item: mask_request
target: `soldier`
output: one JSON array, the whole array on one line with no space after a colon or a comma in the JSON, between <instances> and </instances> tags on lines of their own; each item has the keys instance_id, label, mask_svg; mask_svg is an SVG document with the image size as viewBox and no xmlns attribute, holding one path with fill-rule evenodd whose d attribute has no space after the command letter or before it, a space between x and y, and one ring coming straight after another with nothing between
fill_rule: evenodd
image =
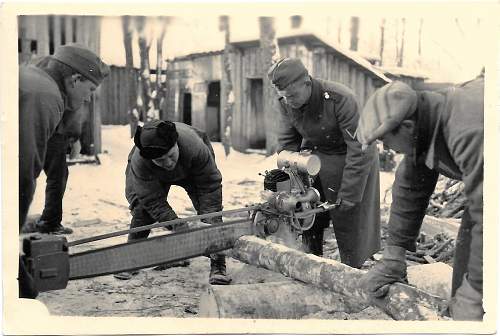
<instances>
[{"instance_id":1,"label":"soldier","mask_svg":"<svg viewBox=\"0 0 500 336\"><path fill-rule=\"evenodd\" d=\"M178 218L176 214L167 201L169 190L172 185L180 186L186 190L198 214L205 214L222 210L222 176L216 165L214 151L206 134L199 130L186 124L167 121L156 120L145 123L143 127L138 126L134 138L135 145L129 155L126 170L126 197L130 205L132 215L131 228L135 228L152 224L158 222L170 221ZM226 273L225 254L214 254L210 256L211 266L209 284L229 285L231 279ZM127 241L131 241L148 237L150 229L129 234ZM130 279L134 273L124 272L114 275L119 279ZM222 223L222 217L216 217L210 221L211 224ZM180 228L173 227L175 231L186 229L187 225Z\"/></svg>"},{"instance_id":2,"label":"soldier","mask_svg":"<svg viewBox=\"0 0 500 336\"><path fill-rule=\"evenodd\" d=\"M357 135L360 142L367 145L379 139L391 148L406 155L397 170L392 192L393 197L389 222L389 235L382 260L363 277L362 286L375 298L384 297L393 282L407 282L405 251L416 251L416 242L430 197L433 192L440 174L463 181L468 202L457 237L452 280L452 299L449 306L449 314L456 320L481 320L484 313L482 306L482 258L483 204L482 194L483 178L483 135L484 77L479 77L474 80L438 93L428 91L416 92L404 83L396 82L388 84L374 93L367 102L360 120Z\"/></svg>"},{"instance_id":3,"label":"soldier","mask_svg":"<svg viewBox=\"0 0 500 336\"><path fill-rule=\"evenodd\" d=\"M70 44L58 48L53 56L42 66L32 66L20 67L19 76L19 230L23 227L35 191L36 181L46 163L49 140L54 134L64 115L75 113L92 94L109 72L108 66L101 61L98 56L83 46L76 44ZM40 231L49 232L60 231L62 227L60 223L51 227L45 227ZM56 147L60 144L50 143Z\"/></svg>"},{"instance_id":4,"label":"soldier","mask_svg":"<svg viewBox=\"0 0 500 336\"><path fill-rule=\"evenodd\" d=\"M302 234L303 243L308 252L321 256L323 252L323 234L331 218L340 253L341 261L346 264L357 268L361 267L364 261L380 249L379 162L375 143L363 152L360 143L356 140L355 132L359 116L359 106L354 94L350 89L339 83L321 80L310 77L307 70L299 59L285 58L274 64L268 71L268 77L279 96L279 117L278 134L279 150L298 151L308 149L321 158L322 168L315 180L314 185L320 192L322 199L340 203L340 208L317 216L313 227Z\"/></svg>"}]
</instances>

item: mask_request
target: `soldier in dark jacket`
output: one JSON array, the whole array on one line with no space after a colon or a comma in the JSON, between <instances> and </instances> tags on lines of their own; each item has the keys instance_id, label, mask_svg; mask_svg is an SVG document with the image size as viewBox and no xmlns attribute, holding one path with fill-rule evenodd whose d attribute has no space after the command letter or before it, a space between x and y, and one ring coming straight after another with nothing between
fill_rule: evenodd
<instances>
[{"instance_id":1,"label":"soldier in dark jacket","mask_svg":"<svg viewBox=\"0 0 500 336\"><path fill-rule=\"evenodd\" d=\"M364 261L380 249L379 161L376 146L372 145L364 153L355 135L359 116L359 106L353 92L342 84L311 78L301 61L297 59L285 58L274 64L268 71L268 77L280 96L279 101L279 118L278 132L279 150L299 151L309 149L321 158L322 168L315 180L314 186L320 191L323 200L340 202L340 207L330 213L318 215L312 228L303 233L303 242L308 251L317 255L323 255L323 234L331 218L340 253L341 261L346 264L357 268L361 267Z\"/></svg>"},{"instance_id":2,"label":"soldier in dark jacket","mask_svg":"<svg viewBox=\"0 0 500 336\"><path fill-rule=\"evenodd\" d=\"M198 214L205 214L222 210L222 176L216 165L213 149L207 136L199 130L186 124L157 120L145 123L143 127L138 126L134 139L135 145L129 155L126 171L126 197L129 203L132 214L131 229L155 223L173 220L178 218L176 214L167 201L169 190L172 185L180 186L186 190ZM211 267L209 282L213 284L229 284L231 280L226 274L225 256L221 254L210 255ZM129 234L128 241L149 237L150 229ZM126 279L131 277L132 273L123 272L116 275L117 278ZM222 217L216 217L209 221L211 224L222 223Z\"/></svg>"},{"instance_id":3,"label":"soldier in dark jacket","mask_svg":"<svg viewBox=\"0 0 500 336\"><path fill-rule=\"evenodd\" d=\"M19 74L19 229L23 227L35 190L36 180L44 167L47 154L47 147L50 139L54 134L64 114L75 113L90 96L108 73L110 69L94 53L80 45L73 44L60 47L45 65L39 67L35 66L20 67ZM61 227L54 227L55 231Z\"/></svg>"},{"instance_id":4,"label":"soldier in dark jacket","mask_svg":"<svg viewBox=\"0 0 500 336\"><path fill-rule=\"evenodd\" d=\"M75 113L92 94L109 72L108 66L102 62L98 56L83 46L76 44L69 44L58 48L53 56L41 66L22 66L19 70L19 230L22 230L35 191L36 181L46 163L49 140L54 134L64 115ZM39 294L20 256L19 275L19 297L34 298ZM48 228L43 232L52 232L61 230L61 224Z\"/></svg>"},{"instance_id":5,"label":"soldier in dark jacket","mask_svg":"<svg viewBox=\"0 0 500 336\"><path fill-rule=\"evenodd\" d=\"M452 280L452 299L448 308L454 320L481 320L484 314L482 303L483 276L482 272L483 258L482 250L483 224L483 134L484 78L480 77L474 80L438 93L428 91L416 92L404 83L393 82L380 89L368 100L361 117L357 134L360 142L367 145L380 138L389 147L406 155L397 170L392 192L393 198L389 223L389 235L383 258L362 280L363 287L375 298L385 296L391 283L407 281L405 251L416 251L416 242L430 197L433 192L440 174L464 181L464 191L468 202L457 237Z\"/></svg>"}]
</instances>

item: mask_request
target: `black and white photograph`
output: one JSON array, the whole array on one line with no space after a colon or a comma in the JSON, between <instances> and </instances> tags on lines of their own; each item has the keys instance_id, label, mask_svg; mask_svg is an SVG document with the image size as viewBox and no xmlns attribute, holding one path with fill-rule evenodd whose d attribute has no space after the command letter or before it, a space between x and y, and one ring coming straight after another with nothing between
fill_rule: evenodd
<instances>
[{"instance_id":1,"label":"black and white photograph","mask_svg":"<svg viewBox=\"0 0 500 336\"><path fill-rule=\"evenodd\" d=\"M290 333L307 334L416 332L467 333L496 332L497 281L498 169L495 156L499 124L495 110L498 97L498 7L492 2L406 4L322 2L257 2L133 4L7 5L1 10L4 46L0 86L3 102L0 121L2 152L3 334L123 334Z\"/></svg>"}]
</instances>

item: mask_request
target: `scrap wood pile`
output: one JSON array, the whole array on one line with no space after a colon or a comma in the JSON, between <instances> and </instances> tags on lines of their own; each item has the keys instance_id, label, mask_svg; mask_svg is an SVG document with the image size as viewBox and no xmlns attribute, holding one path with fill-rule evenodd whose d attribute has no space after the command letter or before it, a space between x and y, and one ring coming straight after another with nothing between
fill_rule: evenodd
<instances>
[{"instance_id":1,"label":"scrap wood pile","mask_svg":"<svg viewBox=\"0 0 500 336\"><path fill-rule=\"evenodd\" d=\"M464 191L464 184L459 181L440 176L434 192L430 199L429 206L427 209L427 214L437 217L450 218L462 218L466 202Z\"/></svg>"},{"instance_id":2,"label":"scrap wood pile","mask_svg":"<svg viewBox=\"0 0 500 336\"><path fill-rule=\"evenodd\" d=\"M422 264L440 262L451 263L453 258L455 247L455 243L454 239L449 237L449 235L443 232L437 234L432 237L428 237L425 233L422 232L417 240L417 249L415 252L407 251L406 256L407 260Z\"/></svg>"}]
</instances>

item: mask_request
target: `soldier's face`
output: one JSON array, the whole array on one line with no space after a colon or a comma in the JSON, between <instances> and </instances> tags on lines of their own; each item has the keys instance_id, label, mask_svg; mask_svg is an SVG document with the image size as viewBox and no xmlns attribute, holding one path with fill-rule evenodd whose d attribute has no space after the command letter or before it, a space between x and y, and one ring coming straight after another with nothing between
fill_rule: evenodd
<instances>
[{"instance_id":1,"label":"soldier's face","mask_svg":"<svg viewBox=\"0 0 500 336\"><path fill-rule=\"evenodd\" d=\"M90 100L92 93L96 90L97 86L91 81L86 79L80 75L73 75L68 81L66 87L66 92L68 97L70 108L75 111L79 109L85 102Z\"/></svg>"},{"instance_id":2,"label":"soldier's face","mask_svg":"<svg viewBox=\"0 0 500 336\"><path fill-rule=\"evenodd\" d=\"M169 171L174 170L179 158L179 148L177 144L175 144L166 154L159 158L155 159L152 160L153 163L158 166Z\"/></svg>"},{"instance_id":3,"label":"soldier's face","mask_svg":"<svg viewBox=\"0 0 500 336\"><path fill-rule=\"evenodd\" d=\"M381 139L386 146L399 153L406 154L413 154L414 142L413 144L415 126L414 122L410 120L404 120L399 127L392 131L384 135Z\"/></svg>"},{"instance_id":4,"label":"soldier's face","mask_svg":"<svg viewBox=\"0 0 500 336\"><path fill-rule=\"evenodd\" d=\"M293 108L299 108L308 102L311 93L310 90L310 86L306 84L304 80L299 80L292 83L285 88L281 90L277 90L278 95L284 98L286 103Z\"/></svg>"}]
</instances>

